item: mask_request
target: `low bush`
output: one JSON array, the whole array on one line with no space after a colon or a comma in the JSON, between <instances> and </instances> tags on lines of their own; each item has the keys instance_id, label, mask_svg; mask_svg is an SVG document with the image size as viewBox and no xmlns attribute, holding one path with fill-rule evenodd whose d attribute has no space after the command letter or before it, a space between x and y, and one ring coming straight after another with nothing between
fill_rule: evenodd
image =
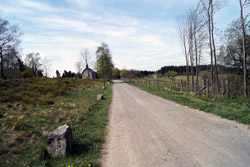
<instances>
[{"instance_id":1,"label":"low bush","mask_svg":"<svg viewBox=\"0 0 250 167\"><path fill-rule=\"evenodd\" d=\"M39 78L37 77L35 78L14 79L2 80L0 78L0 102L2 103L13 102L17 102L17 101L29 104L54 104L54 100L56 96L59 96L67 94L70 90L83 89L90 87L91 85L95 80L72 79L66 78L54 78L54 79L42 77Z\"/></svg>"}]
</instances>

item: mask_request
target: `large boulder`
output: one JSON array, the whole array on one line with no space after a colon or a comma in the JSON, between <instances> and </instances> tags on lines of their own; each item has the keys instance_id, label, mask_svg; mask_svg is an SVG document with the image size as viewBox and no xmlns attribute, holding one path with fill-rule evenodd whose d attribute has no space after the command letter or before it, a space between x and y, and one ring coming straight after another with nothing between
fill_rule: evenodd
<instances>
[{"instance_id":1,"label":"large boulder","mask_svg":"<svg viewBox=\"0 0 250 167\"><path fill-rule=\"evenodd\" d=\"M103 100L104 98L102 94L98 94L97 97L98 102L99 100Z\"/></svg>"},{"instance_id":2,"label":"large boulder","mask_svg":"<svg viewBox=\"0 0 250 167\"><path fill-rule=\"evenodd\" d=\"M64 157L66 154L66 152L70 152L72 149L72 129L68 126L66 124L64 125L59 127L53 131L48 134L46 142L48 153L52 155L52 157Z\"/></svg>"}]
</instances>

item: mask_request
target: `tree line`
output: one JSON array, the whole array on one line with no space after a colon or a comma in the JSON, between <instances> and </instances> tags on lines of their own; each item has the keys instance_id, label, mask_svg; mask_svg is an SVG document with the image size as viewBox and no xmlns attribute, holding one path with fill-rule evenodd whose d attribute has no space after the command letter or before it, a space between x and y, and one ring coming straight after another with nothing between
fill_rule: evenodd
<instances>
[{"instance_id":1,"label":"tree line","mask_svg":"<svg viewBox=\"0 0 250 167\"><path fill-rule=\"evenodd\" d=\"M187 75L187 68L186 68L187 66L181 65L183 66L175 66L171 65L173 66L167 66L161 67L158 71L157 69L156 73L163 75L169 71L173 71L177 73L177 75ZM230 66L227 66L220 64L217 65L218 70L221 74L232 73L236 72L234 68ZM208 65L199 65L197 68L199 69L197 71L196 69L196 66L193 67L194 69L194 75L196 75L196 71L202 72L200 71L211 71L211 66L210 64ZM243 74L243 70L239 70L239 74ZM188 68L189 70L191 67L191 66L188 66Z\"/></svg>"},{"instance_id":2,"label":"tree line","mask_svg":"<svg viewBox=\"0 0 250 167\"><path fill-rule=\"evenodd\" d=\"M18 27L19 26L11 25L7 20L0 18L0 67L1 65L0 72L0 77L4 79L11 78L18 78L22 77L24 78L31 77L35 77L48 76L49 71L51 67L51 60L46 57L45 56L42 60L39 53L31 52L33 53L28 53L23 61L21 57L20 48L21 38L22 34Z\"/></svg>"},{"instance_id":3,"label":"tree line","mask_svg":"<svg viewBox=\"0 0 250 167\"><path fill-rule=\"evenodd\" d=\"M11 25L7 20L0 18L0 77L4 79L11 78L17 78L24 77L22 78L33 77L39 77L44 76L48 77L52 64L52 60L46 57L42 59L39 53L34 52L26 54L24 61L20 52L21 35L23 35L17 25ZM74 64L76 65L77 73L65 70L62 74L62 76L58 70L56 70L56 77L73 78L82 78L81 73L85 67L89 72L89 62L93 65L97 71L98 77L109 78L113 77L118 78L117 70L114 66L112 59L112 55L108 45L104 42L99 46L97 47L96 54L96 63L93 63L92 58L90 51L86 48L80 52L80 60Z\"/></svg>"}]
</instances>

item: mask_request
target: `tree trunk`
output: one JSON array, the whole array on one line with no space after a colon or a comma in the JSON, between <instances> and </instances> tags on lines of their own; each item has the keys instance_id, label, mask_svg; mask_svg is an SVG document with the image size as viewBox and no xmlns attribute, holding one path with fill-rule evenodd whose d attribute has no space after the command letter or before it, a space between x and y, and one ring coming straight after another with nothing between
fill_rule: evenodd
<instances>
[{"instance_id":1,"label":"tree trunk","mask_svg":"<svg viewBox=\"0 0 250 167\"><path fill-rule=\"evenodd\" d=\"M236 86L235 90L237 91L235 92L239 92L239 78L238 80L239 76L239 71L237 69L236 78L236 85L234 86ZM240 92L241 92L241 91L240 90Z\"/></svg>"},{"instance_id":2,"label":"tree trunk","mask_svg":"<svg viewBox=\"0 0 250 167\"><path fill-rule=\"evenodd\" d=\"M194 37L195 51L195 57L196 71L196 84L195 91L198 91L199 89L199 88L198 84L199 86L198 81L198 50L196 37L196 33L194 31Z\"/></svg>"},{"instance_id":3,"label":"tree trunk","mask_svg":"<svg viewBox=\"0 0 250 167\"><path fill-rule=\"evenodd\" d=\"M216 50L214 36L214 30L213 15L213 7L212 0L211 1L211 16L210 14L211 18L211 35L212 39L213 51L214 60L215 70L215 78L217 86L217 92L219 95L219 81L218 76L217 63L216 54Z\"/></svg>"},{"instance_id":4,"label":"tree trunk","mask_svg":"<svg viewBox=\"0 0 250 167\"><path fill-rule=\"evenodd\" d=\"M189 65L186 65L186 69L187 81L187 89L191 88L190 87L189 74Z\"/></svg>"},{"instance_id":5,"label":"tree trunk","mask_svg":"<svg viewBox=\"0 0 250 167\"><path fill-rule=\"evenodd\" d=\"M102 73L104 86L104 89L106 89L105 85L104 72L104 62L103 61L105 60L102 60Z\"/></svg>"},{"instance_id":6,"label":"tree trunk","mask_svg":"<svg viewBox=\"0 0 250 167\"><path fill-rule=\"evenodd\" d=\"M3 69L4 71L3 66L3 58L2 47L0 50L1 66L1 75L3 79L7 79L7 78L4 74L4 73Z\"/></svg>"},{"instance_id":7,"label":"tree trunk","mask_svg":"<svg viewBox=\"0 0 250 167\"><path fill-rule=\"evenodd\" d=\"M210 50L211 66L211 83L212 95L214 91L214 78L213 63L213 54L212 43L211 28L211 21L210 12L211 4L211 0L209 2L209 6L207 10L208 20L209 37L209 44Z\"/></svg>"},{"instance_id":8,"label":"tree trunk","mask_svg":"<svg viewBox=\"0 0 250 167\"><path fill-rule=\"evenodd\" d=\"M193 60L191 62L191 70L192 84L192 90L194 90L194 73Z\"/></svg>"},{"instance_id":9,"label":"tree trunk","mask_svg":"<svg viewBox=\"0 0 250 167\"><path fill-rule=\"evenodd\" d=\"M193 57L194 59L193 50L193 29L192 24L189 31L190 31L189 38L190 38L189 41L190 39L189 44L189 48L190 58L191 70L192 84L192 90L194 90L194 72L193 65L194 67L194 62Z\"/></svg>"},{"instance_id":10,"label":"tree trunk","mask_svg":"<svg viewBox=\"0 0 250 167\"><path fill-rule=\"evenodd\" d=\"M189 63L187 51L186 46L184 46L185 50L186 66L186 70L187 80L187 89L189 89Z\"/></svg>"},{"instance_id":11,"label":"tree trunk","mask_svg":"<svg viewBox=\"0 0 250 167\"><path fill-rule=\"evenodd\" d=\"M243 37L243 42L242 44L243 48L242 53L243 51L243 64L244 80L244 96L246 97L248 96L247 85L247 72L246 61L247 57L246 52L246 41L245 26L244 18L243 13L243 7L242 0L239 0L241 13L240 19L241 17L241 22Z\"/></svg>"}]
</instances>

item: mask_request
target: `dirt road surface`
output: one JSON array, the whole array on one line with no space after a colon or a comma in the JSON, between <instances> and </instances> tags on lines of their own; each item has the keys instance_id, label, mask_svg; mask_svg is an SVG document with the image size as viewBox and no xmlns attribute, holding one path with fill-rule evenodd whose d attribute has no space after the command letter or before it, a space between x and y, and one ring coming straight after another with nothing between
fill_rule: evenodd
<instances>
[{"instance_id":1,"label":"dirt road surface","mask_svg":"<svg viewBox=\"0 0 250 167\"><path fill-rule=\"evenodd\" d=\"M109 115L109 124L107 130L107 135L101 159L103 167L197 167L201 166L208 167L250 167L250 133L247 126L221 118L217 116L183 106L163 99L147 93L122 82L116 81L113 87L113 98Z\"/></svg>"}]
</instances>

